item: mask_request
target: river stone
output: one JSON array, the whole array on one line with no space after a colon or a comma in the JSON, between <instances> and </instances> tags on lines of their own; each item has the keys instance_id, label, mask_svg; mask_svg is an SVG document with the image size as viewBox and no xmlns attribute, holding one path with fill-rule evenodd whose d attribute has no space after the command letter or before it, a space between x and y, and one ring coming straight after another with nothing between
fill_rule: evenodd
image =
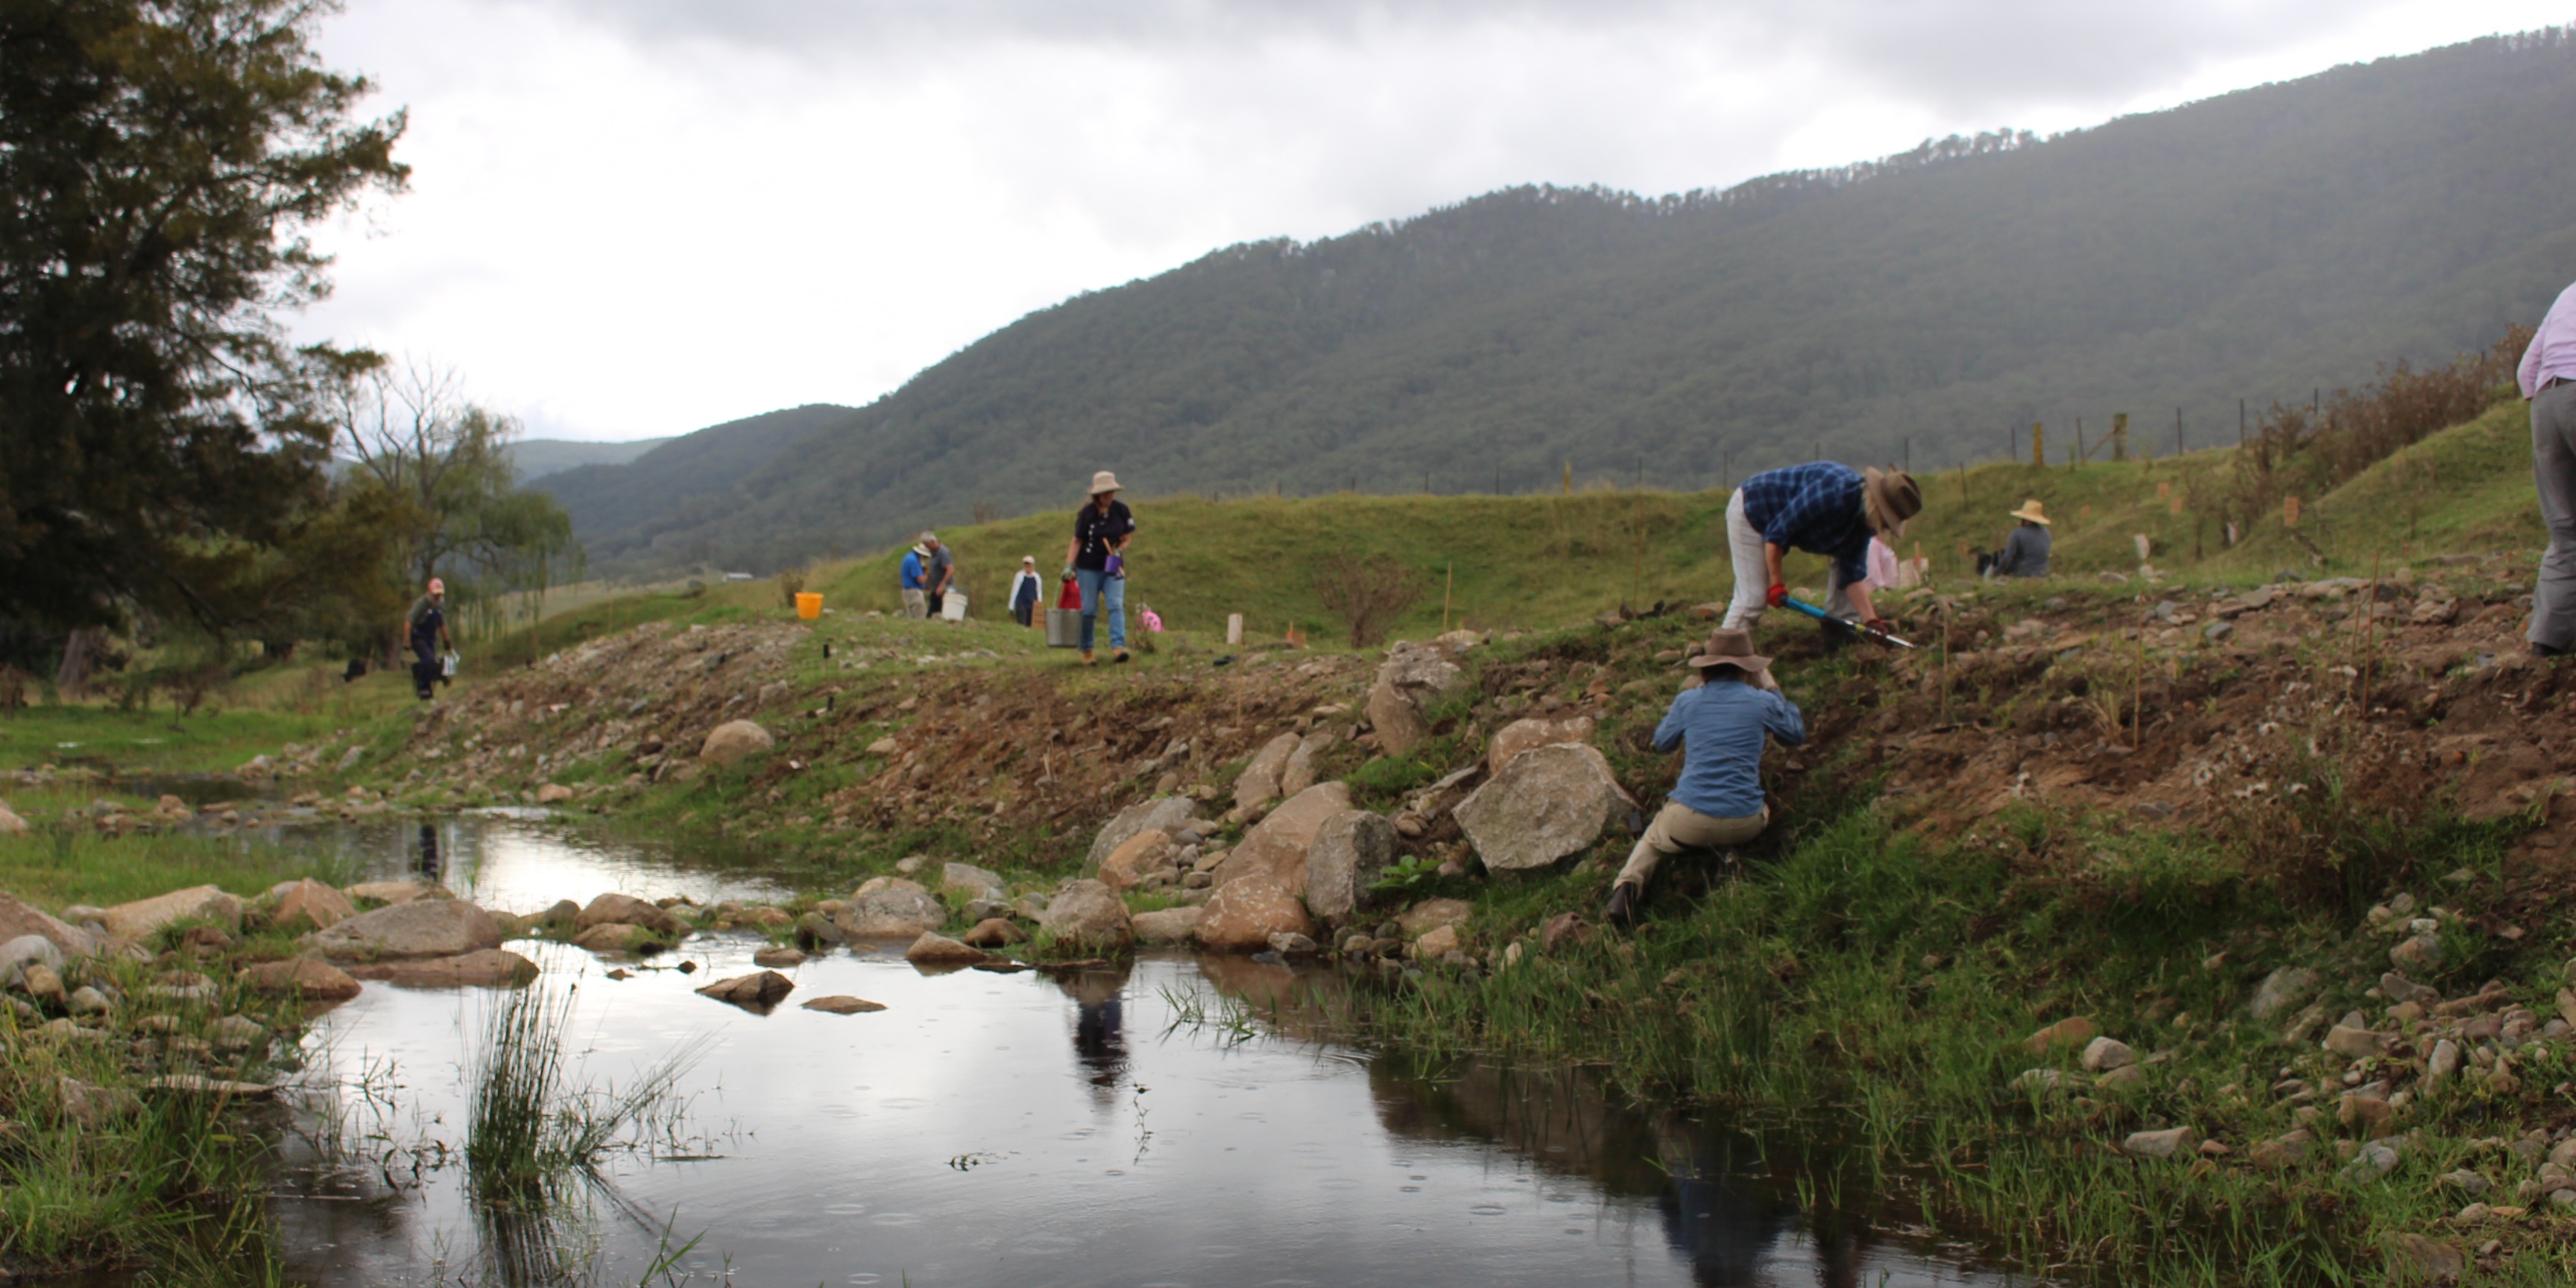
<instances>
[{"instance_id":1,"label":"river stone","mask_svg":"<svg viewBox=\"0 0 2576 1288\"><path fill-rule=\"evenodd\" d=\"M1136 914L1130 920L1137 942L1149 945L1180 945L1192 941L1198 925L1205 915L1205 908L1184 906Z\"/></svg>"},{"instance_id":2,"label":"river stone","mask_svg":"<svg viewBox=\"0 0 2576 1288\"><path fill-rule=\"evenodd\" d=\"M31 826L24 818L14 813L5 802L0 802L0 835L24 836L30 834Z\"/></svg>"},{"instance_id":3,"label":"river stone","mask_svg":"<svg viewBox=\"0 0 2576 1288\"><path fill-rule=\"evenodd\" d=\"M1135 887L1147 874L1173 865L1173 857L1177 849L1169 833L1159 829L1149 829L1138 833L1123 843L1098 865L1097 878L1113 889L1123 891Z\"/></svg>"},{"instance_id":4,"label":"river stone","mask_svg":"<svg viewBox=\"0 0 2576 1288\"><path fill-rule=\"evenodd\" d=\"M2280 1170L2305 1160L2313 1135L2305 1129L2297 1129L2282 1136L2258 1142L2249 1150L2247 1156L2249 1164L2262 1170Z\"/></svg>"},{"instance_id":5,"label":"river stone","mask_svg":"<svg viewBox=\"0 0 2576 1288\"><path fill-rule=\"evenodd\" d=\"M864 885L833 920L834 926L848 939L911 939L945 925L948 910L941 902L911 882L878 877L885 883L872 890Z\"/></svg>"},{"instance_id":6,"label":"river stone","mask_svg":"<svg viewBox=\"0 0 2576 1288\"><path fill-rule=\"evenodd\" d=\"M595 897L574 919L574 927L578 932L602 925L619 924L636 926L675 939L688 933L688 925L670 911L646 900L618 893L604 893Z\"/></svg>"},{"instance_id":7,"label":"river stone","mask_svg":"<svg viewBox=\"0 0 2576 1288\"><path fill-rule=\"evenodd\" d=\"M2193 1128L2186 1126L2168 1129L2135 1132L2126 1137L2122 1146L2123 1152L2132 1156L2161 1159L2169 1159L2192 1151L2198 1141Z\"/></svg>"},{"instance_id":8,"label":"river stone","mask_svg":"<svg viewBox=\"0 0 2576 1288\"><path fill-rule=\"evenodd\" d=\"M59 973L52 967L40 961L24 963L19 969L17 987L34 1001L56 1005L63 1005L67 999L67 990Z\"/></svg>"},{"instance_id":9,"label":"river stone","mask_svg":"<svg viewBox=\"0 0 2576 1288\"><path fill-rule=\"evenodd\" d=\"M793 991L794 983L786 977L774 971L764 970L755 973L725 979L694 990L699 994L764 1014Z\"/></svg>"},{"instance_id":10,"label":"river stone","mask_svg":"<svg viewBox=\"0 0 2576 1288\"><path fill-rule=\"evenodd\" d=\"M554 805L573 800L575 793L571 788L561 784L549 782L540 786L536 791L534 800L537 805Z\"/></svg>"},{"instance_id":11,"label":"river stone","mask_svg":"<svg viewBox=\"0 0 2576 1288\"><path fill-rule=\"evenodd\" d=\"M22 971L30 965L42 965L59 972L66 958L59 946L40 934L24 934L0 944L0 986L17 987Z\"/></svg>"},{"instance_id":12,"label":"river stone","mask_svg":"<svg viewBox=\"0 0 2576 1288\"><path fill-rule=\"evenodd\" d=\"M1421 935L1412 945L1412 954L1417 961L1437 961L1449 954L1461 950L1462 941L1459 929L1453 924L1442 924Z\"/></svg>"},{"instance_id":13,"label":"river stone","mask_svg":"<svg viewBox=\"0 0 2576 1288\"><path fill-rule=\"evenodd\" d=\"M2430 973L2438 970L2443 965L2443 952L2440 940L2435 934L2428 932L2405 939L2389 950L2389 959L2398 970Z\"/></svg>"},{"instance_id":14,"label":"river stone","mask_svg":"<svg viewBox=\"0 0 2576 1288\"><path fill-rule=\"evenodd\" d=\"M2467 1261L2463 1252L2456 1246L2417 1234L2407 1233L2393 1236L2385 1248L2385 1262L2391 1284L2436 1284L2458 1282L2465 1272Z\"/></svg>"},{"instance_id":15,"label":"river stone","mask_svg":"<svg viewBox=\"0 0 2576 1288\"><path fill-rule=\"evenodd\" d=\"M1473 905L1463 900L1451 898L1437 898L1423 901L1402 913L1395 920L1404 937L1417 938L1443 926L1463 926L1473 915Z\"/></svg>"},{"instance_id":16,"label":"river stone","mask_svg":"<svg viewBox=\"0 0 2576 1288\"><path fill-rule=\"evenodd\" d=\"M774 738L758 724L747 719L727 722L718 726L707 734L698 753L701 761L720 766L729 766L754 753L769 750L774 744Z\"/></svg>"},{"instance_id":17,"label":"river stone","mask_svg":"<svg viewBox=\"0 0 2576 1288\"><path fill-rule=\"evenodd\" d=\"M346 970L353 978L422 987L508 987L529 983L539 975L538 967L528 958L507 950L491 948L445 957L352 963Z\"/></svg>"},{"instance_id":18,"label":"river stone","mask_svg":"<svg viewBox=\"0 0 2576 1288\"><path fill-rule=\"evenodd\" d=\"M375 959L453 957L481 949L498 948L502 940L499 925L485 910L467 900L440 899L415 901L363 913L305 937L330 957Z\"/></svg>"},{"instance_id":19,"label":"river stone","mask_svg":"<svg viewBox=\"0 0 2576 1288\"><path fill-rule=\"evenodd\" d=\"M604 954L625 953L649 953L667 946L669 941L649 928L629 923L614 922L595 925L576 934L572 941L575 946L591 952Z\"/></svg>"},{"instance_id":20,"label":"river stone","mask_svg":"<svg viewBox=\"0 0 2576 1288\"><path fill-rule=\"evenodd\" d=\"M2393 1039L2366 1028L2350 1027L2339 1024L2332 1027L2321 1045L2323 1049L2348 1059L2356 1060L2385 1054Z\"/></svg>"},{"instance_id":21,"label":"river stone","mask_svg":"<svg viewBox=\"0 0 2576 1288\"><path fill-rule=\"evenodd\" d=\"M1397 841L1394 825L1383 816L1370 811L1346 810L1330 816L1317 828L1307 853L1304 898L1310 914L1336 926L1349 919L1370 897L1371 889L1394 859Z\"/></svg>"},{"instance_id":22,"label":"river stone","mask_svg":"<svg viewBox=\"0 0 2576 1288\"><path fill-rule=\"evenodd\" d=\"M979 949L927 930L910 945L905 954L906 960L918 967L949 968L973 965L988 960L988 954Z\"/></svg>"},{"instance_id":23,"label":"river stone","mask_svg":"<svg viewBox=\"0 0 2576 1288\"><path fill-rule=\"evenodd\" d=\"M386 905L397 905L430 898L444 899L454 897L444 887L414 879L358 883L346 888L345 893L351 899Z\"/></svg>"},{"instance_id":24,"label":"river stone","mask_svg":"<svg viewBox=\"0 0 2576 1288\"><path fill-rule=\"evenodd\" d=\"M996 916L978 920L961 938L961 942L974 947L987 949L1003 947L1024 942L1028 937L1015 922L1005 917Z\"/></svg>"},{"instance_id":25,"label":"river stone","mask_svg":"<svg viewBox=\"0 0 2576 1288\"><path fill-rule=\"evenodd\" d=\"M101 944L97 935L69 924L4 893L0 893L0 941L14 940L25 935L41 936L68 955L90 955L99 951Z\"/></svg>"},{"instance_id":26,"label":"river stone","mask_svg":"<svg viewBox=\"0 0 2576 1288\"><path fill-rule=\"evenodd\" d=\"M1252 757L1234 783L1234 799L1238 808L1250 809L1279 798L1286 766L1302 741L1296 733L1282 733L1273 738Z\"/></svg>"},{"instance_id":27,"label":"river stone","mask_svg":"<svg viewBox=\"0 0 2576 1288\"><path fill-rule=\"evenodd\" d=\"M269 923L272 928L291 930L317 930L326 929L357 914L354 907L340 891L320 881L307 878L278 884L268 891Z\"/></svg>"},{"instance_id":28,"label":"river stone","mask_svg":"<svg viewBox=\"0 0 2576 1288\"><path fill-rule=\"evenodd\" d=\"M1097 880L1078 880L1070 883L1051 900L1039 925L1059 942L1094 950L1122 950L1132 945L1134 934L1125 905L1105 883Z\"/></svg>"},{"instance_id":29,"label":"river stone","mask_svg":"<svg viewBox=\"0 0 2576 1288\"><path fill-rule=\"evenodd\" d=\"M942 871L941 892L957 891L971 898L998 900L1006 894L1003 880L998 874L975 865L952 861L945 864Z\"/></svg>"},{"instance_id":30,"label":"river stone","mask_svg":"<svg viewBox=\"0 0 2576 1288\"><path fill-rule=\"evenodd\" d=\"M2437 1083L2453 1075L2458 1071L2462 1058L2462 1048L2453 1040L2446 1037L2437 1040L2428 1057L2425 1078L2426 1083Z\"/></svg>"},{"instance_id":31,"label":"river stone","mask_svg":"<svg viewBox=\"0 0 2576 1288\"><path fill-rule=\"evenodd\" d=\"M795 947L783 945L767 945L757 950L753 957L754 965L766 968L791 968L803 964L807 959L807 955Z\"/></svg>"},{"instance_id":32,"label":"river stone","mask_svg":"<svg viewBox=\"0 0 2576 1288\"><path fill-rule=\"evenodd\" d=\"M139 943L164 927L183 920L209 922L236 933L240 930L244 901L212 885L204 885L106 908L103 920L111 936Z\"/></svg>"},{"instance_id":33,"label":"river stone","mask_svg":"<svg viewBox=\"0 0 2576 1288\"><path fill-rule=\"evenodd\" d=\"M243 985L259 994L300 996L303 1000L337 1002L355 998L361 990L359 981L343 970L317 958L299 957L255 964L240 972L239 978Z\"/></svg>"},{"instance_id":34,"label":"river stone","mask_svg":"<svg viewBox=\"0 0 2576 1288\"><path fill-rule=\"evenodd\" d=\"M2419 984L2396 972L2386 972L2380 978L2380 985L2384 996L2392 1003L2420 1002L2428 1005L2439 1001L2440 994L2438 990Z\"/></svg>"},{"instance_id":35,"label":"river stone","mask_svg":"<svg viewBox=\"0 0 2576 1288\"><path fill-rule=\"evenodd\" d=\"M2106 1036L2097 1036L2088 1043L2081 1056L2080 1065L2089 1072L2104 1073L2115 1071L2133 1065L2136 1059L2134 1051L2128 1044Z\"/></svg>"},{"instance_id":36,"label":"river stone","mask_svg":"<svg viewBox=\"0 0 2576 1288\"><path fill-rule=\"evenodd\" d=\"M1338 740L1338 734L1319 730L1301 739L1283 767L1280 776L1280 794L1292 797L1310 788L1318 781L1317 760L1324 750Z\"/></svg>"},{"instance_id":37,"label":"river stone","mask_svg":"<svg viewBox=\"0 0 2576 1288\"><path fill-rule=\"evenodd\" d=\"M817 911L809 911L796 918L793 934L799 945L809 948L837 945L845 942L846 936L829 918Z\"/></svg>"},{"instance_id":38,"label":"river stone","mask_svg":"<svg viewBox=\"0 0 2576 1288\"><path fill-rule=\"evenodd\" d=\"M2088 1016L2075 1016L2052 1023L2036 1031L2024 1041L2025 1049L2034 1054L2042 1054L2054 1048L2088 1043L2099 1035L2099 1025Z\"/></svg>"},{"instance_id":39,"label":"river stone","mask_svg":"<svg viewBox=\"0 0 2576 1288\"><path fill-rule=\"evenodd\" d=\"M2316 971L2303 967L2289 966L2277 969L2266 976L2247 1005L2248 1013L2257 1021L2266 1021L2303 1002L2314 993L2321 979Z\"/></svg>"},{"instance_id":40,"label":"river stone","mask_svg":"<svg viewBox=\"0 0 2576 1288\"><path fill-rule=\"evenodd\" d=\"M1305 889L1307 856L1319 830L1327 820L1352 808L1348 785L1337 782L1315 786L1271 810L1212 871L1218 889L1256 872L1272 878L1300 899Z\"/></svg>"},{"instance_id":41,"label":"river stone","mask_svg":"<svg viewBox=\"0 0 2576 1288\"><path fill-rule=\"evenodd\" d=\"M1622 817L1633 804L1620 788L1604 755L1588 745L1557 744L1524 751L1452 812L1488 868L1507 871L1541 868L1589 848L1613 821Z\"/></svg>"},{"instance_id":42,"label":"river stone","mask_svg":"<svg viewBox=\"0 0 2576 1288\"><path fill-rule=\"evenodd\" d=\"M883 1004L849 995L831 995L812 999L801 1005L805 1009L840 1015L882 1011L888 1008Z\"/></svg>"},{"instance_id":43,"label":"river stone","mask_svg":"<svg viewBox=\"0 0 2576 1288\"><path fill-rule=\"evenodd\" d=\"M1131 805L1116 815L1097 832L1086 857L1086 871L1096 874L1101 864L1120 847L1139 833L1151 830L1169 832L1180 827L1191 818L1196 802L1185 796L1162 796Z\"/></svg>"},{"instance_id":44,"label":"river stone","mask_svg":"<svg viewBox=\"0 0 2576 1288\"><path fill-rule=\"evenodd\" d=\"M62 1074L56 1081L57 1102L63 1115L86 1129L95 1130L114 1120L133 1116L141 1110L140 1100L131 1092L120 1088L105 1088Z\"/></svg>"},{"instance_id":45,"label":"river stone","mask_svg":"<svg viewBox=\"0 0 2576 1288\"><path fill-rule=\"evenodd\" d=\"M1542 746L1566 744L1590 744L1597 728L1593 717L1579 715L1560 719L1524 718L1511 722L1495 734L1488 748L1486 763L1490 771L1499 772L1521 753Z\"/></svg>"}]
</instances>

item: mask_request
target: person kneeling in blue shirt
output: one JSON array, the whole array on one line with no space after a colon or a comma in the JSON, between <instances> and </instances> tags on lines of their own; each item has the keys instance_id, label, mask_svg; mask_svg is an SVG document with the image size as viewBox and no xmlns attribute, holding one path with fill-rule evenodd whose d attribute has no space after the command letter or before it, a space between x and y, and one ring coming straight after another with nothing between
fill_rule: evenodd
<instances>
[{"instance_id":1,"label":"person kneeling in blue shirt","mask_svg":"<svg viewBox=\"0 0 2576 1288\"><path fill-rule=\"evenodd\" d=\"M1688 664L1699 669L1703 684L1679 694L1652 736L1657 751L1684 750L1684 766L1669 799L1636 845L1617 879L1604 910L1604 919L1615 925L1633 925L1647 883L1662 858L1691 848L1714 849L1745 844L1760 834L1770 818L1758 774L1768 738L1792 746L1805 742L1806 732L1800 710L1780 692L1770 672L1770 659L1755 653L1747 630L1720 628Z\"/></svg>"}]
</instances>

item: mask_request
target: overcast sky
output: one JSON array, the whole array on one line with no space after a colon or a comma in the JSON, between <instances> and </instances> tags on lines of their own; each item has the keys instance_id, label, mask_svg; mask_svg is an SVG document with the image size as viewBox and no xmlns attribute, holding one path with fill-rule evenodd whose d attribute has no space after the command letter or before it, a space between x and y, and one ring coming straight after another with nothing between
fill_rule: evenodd
<instances>
[{"instance_id":1,"label":"overcast sky","mask_svg":"<svg viewBox=\"0 0 2576 1288\"><path fill-rule=\"evenodd\" d=\"M354 0L323 29L326 59L376 79L381 109L408 108L413 187L324 233L338 257L336 297L301 320L304 332L453 365L481 402L521 417L532 436L613 439L668 435L802 402L864 402L1031 309L1168 269L1225 244L1283 235L1312 240L1519 183L1596 184L1654 194L1881 156L1934 136L2011 126L2050 133L2358 61L2569 20L2568 0L2183 0L2122 4L1991 0L863 0Z\"/></svg>"}]
</instances>

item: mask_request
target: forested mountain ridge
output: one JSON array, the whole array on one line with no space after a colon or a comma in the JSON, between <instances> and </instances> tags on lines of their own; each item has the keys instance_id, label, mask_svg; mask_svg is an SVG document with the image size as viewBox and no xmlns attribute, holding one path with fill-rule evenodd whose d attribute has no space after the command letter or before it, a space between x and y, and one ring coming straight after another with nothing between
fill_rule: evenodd
<instances>
[{"instance_id":1,"label":"forested mountain ridge","mask_svg":"<svg viewBox=\"0 0 2576 1288\"><path fill-rule=\"evenodd\" d=\"M2176 407L2194 444L2233 440L2236 408L2366 380L2383 360L2439 361L2533 318L2576 271L2576 169L2535 162L2530 145L2576 118L2576 43L2555 32L2476 42L2250 90L2045 140L1989 135L1837 172L1776 176L1723 192L1650 199L1597 190L1522 187L1312 244L1275 241L1229 247L1164 274L1035 312L934 366L865 410L799 408L794 434L759 418L685 437L627 466L579 469L551 478L600 567L711 560L756 568L886 541L922 524L1074 504L1091 469L1114 468L1138 493L1250 488L1454 491L1555 486L1561 470L1691 488L1810 454L1934 465L2003 454L2012 424L2049 421L2055 447L2076 415L2097 435L2115 411L2138 418L2140 441L2167 451ZM730 474L682 464L727 442L763 450L723 450Z\"/></svg>"}]
</instances>

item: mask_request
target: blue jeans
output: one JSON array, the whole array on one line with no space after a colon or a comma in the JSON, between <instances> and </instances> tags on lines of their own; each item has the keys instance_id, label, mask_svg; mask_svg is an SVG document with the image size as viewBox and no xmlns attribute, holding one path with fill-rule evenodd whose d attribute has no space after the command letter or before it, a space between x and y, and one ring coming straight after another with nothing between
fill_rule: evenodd
<instances>
[{"instance_id":1,"label":"blue jeans","mask_svg":"<svg viewBox=\"0 0 2576 1288\"><path fill-rule=\"evenodd\" d=\"M1123 608L1125 578L1111 577L1099 570L1076 569L1076 579L1082 596L1080 645L1081 651L1090 652L1094 647L1095 623L1105 607L1109 619L1110 646L1114 649L1126 648L1126 635Z\"/></svg>"}]
</instances>

